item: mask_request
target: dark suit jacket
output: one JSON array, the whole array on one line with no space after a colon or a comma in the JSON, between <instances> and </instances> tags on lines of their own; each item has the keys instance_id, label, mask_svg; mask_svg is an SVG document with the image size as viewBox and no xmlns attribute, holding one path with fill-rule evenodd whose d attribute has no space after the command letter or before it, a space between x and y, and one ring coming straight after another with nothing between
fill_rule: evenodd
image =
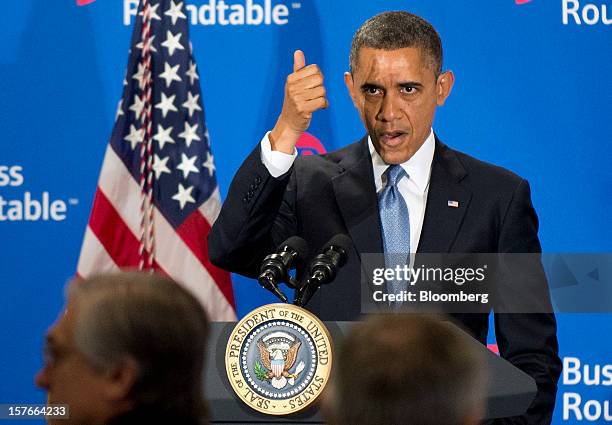
<instances>
[{"instance_id":1,"label":"dark suit jacket","mask_svg":"<svg viewBox=\"0 0 612 425\"><path fill-rule=\"evenodd\" d=\"M227 270L254 277L263 258L290 236L298 235L306 239L314 257L333 234L348 233L355 247L333 283L322 287L307 306L323 320L355 320L361 312L360 281L363 272L359 254L383 252L379 215L370 154L365 136L361 141L326 155L298 157L291 171L278 178L273 178L262 163L258 146L247 158L235 176L220 214L209 236L209 254L213 263ZM436 143L424 221L417 253L471 252L482 253L500 252L539 253L541 249L537 234L538 220L532 205L527 181L504 169L483 162L447 147L436 138ZM501 355L534 378L538 386L538 394L527 415L507 423L531 423L540 425L550 422L555 399L557 381L561 370L556 335L556 322L553 314L495 314L496 335ZM455 314L454 318L484 344L488 330L488 314ZM544 275L535 291L544 304L550 304ZM459 208L448 208L448 200L458 200Z\"/></svg>"}]
</instances>

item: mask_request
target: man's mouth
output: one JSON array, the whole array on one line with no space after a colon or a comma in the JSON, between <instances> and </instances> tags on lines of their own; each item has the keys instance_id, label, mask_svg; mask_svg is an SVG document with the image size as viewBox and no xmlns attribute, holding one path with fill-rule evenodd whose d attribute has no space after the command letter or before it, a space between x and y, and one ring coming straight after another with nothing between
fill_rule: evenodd
<instances>
[{"instance_id":1,"label":"man's mouth","mask_svg":"<svg viewBox=\"0 0 612 425\"><path fill-rule=\"evenodd\" d=\"M406 133L399 131L387 131L380 133L379 138L380 142L385 145L390 147L394 147L398 145L402 142L402 137Z\"/></svg>"}]
</instances>

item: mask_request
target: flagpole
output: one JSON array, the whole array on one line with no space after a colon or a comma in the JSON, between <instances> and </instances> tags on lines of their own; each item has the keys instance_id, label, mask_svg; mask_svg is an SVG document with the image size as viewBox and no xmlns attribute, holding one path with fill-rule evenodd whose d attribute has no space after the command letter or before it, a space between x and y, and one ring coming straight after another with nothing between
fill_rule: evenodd
<instances>
[{"instance_id":1,"label":"flagpole","mask_svg":"<svg viewBox=\"0 0 612 425\"><path fill-rule=\"evenodd\" d=\"M143 23L141 36L143 45L141 60L144 71L144 107L141 112L141 128L143 139L140 151L140 179L141 199L140 242L139 251L140 255L139 270L147 269L152 270L154 261L154 222L153 218L154 208L153 200L152 145L152 95L151 78L152 74L151 63L151 15L148 0L142 0L142 13Z\"/></svg>"}]
</instances>

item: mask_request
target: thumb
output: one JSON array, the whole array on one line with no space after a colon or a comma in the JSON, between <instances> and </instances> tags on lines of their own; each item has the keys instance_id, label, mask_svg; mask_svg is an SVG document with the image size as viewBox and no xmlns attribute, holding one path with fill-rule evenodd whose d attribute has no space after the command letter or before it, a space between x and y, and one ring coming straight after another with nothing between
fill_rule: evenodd
<instances>
[{"instance_id":1,"label":"thumb","mask_svg":"<svg viewBox=\"0 0 612 425\"><path fill-rule=\"evenodd\" d=\"M300 50L296 50L294 53L294 57L293 72L296 72L301 69L305 66L305 58L304 53Z\"/></svg>"}]
</instances>

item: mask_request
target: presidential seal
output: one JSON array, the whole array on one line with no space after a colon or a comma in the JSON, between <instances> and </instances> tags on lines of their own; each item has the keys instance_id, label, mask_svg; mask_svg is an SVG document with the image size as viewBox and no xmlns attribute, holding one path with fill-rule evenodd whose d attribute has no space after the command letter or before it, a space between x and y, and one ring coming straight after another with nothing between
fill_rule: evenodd
<instances>
[{"instance_id":1,"label":"presidential seal","mask_svg":"<svg viewBox=\"0 0 612 425\"><path fill-rule=\"evenodd\" d=\"M246 315L236 326L230 336L227 346L225 359L227 375L233 389L239 398L250 407L260 412L272 415L285 415L298 412L310 405L322 392L329 379L332 361L331 337L322 322L307 310L290 304L270 304L258 308Z\"/></svg>"}]
</instances>

